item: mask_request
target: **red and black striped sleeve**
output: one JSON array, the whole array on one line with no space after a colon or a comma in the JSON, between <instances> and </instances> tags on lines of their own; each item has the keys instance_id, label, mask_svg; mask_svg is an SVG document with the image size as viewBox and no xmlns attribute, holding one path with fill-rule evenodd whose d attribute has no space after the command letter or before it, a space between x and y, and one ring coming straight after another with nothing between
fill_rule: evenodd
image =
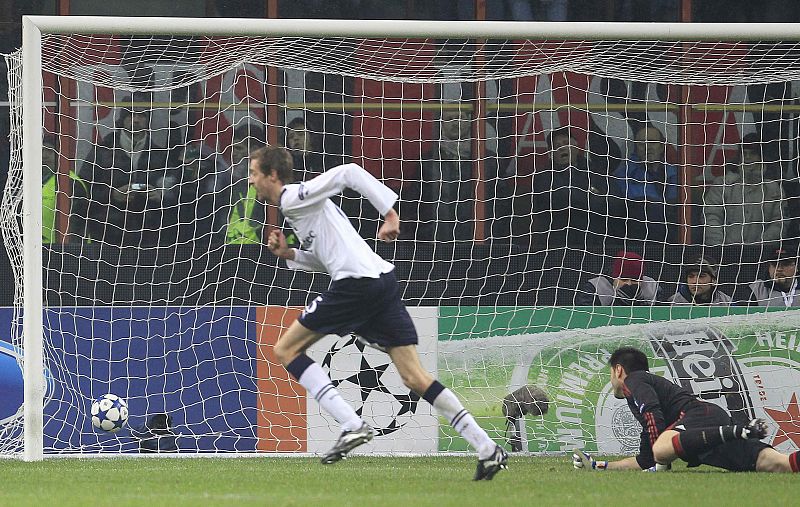
<instances>
[{"instance_id":1,"label":"red and black striped sleeve","mask_svg":"<svg viewBox=\"0 0 800 507\"><path fill-rule=\"evenodd\" d=\"M630 405L632 410L638 411L636 417L643 426L643 431L646 432L651 448L658 437L666 428L666 424L658 394L652 383L648 382L648 373L644 372L632 372L626 379L624 383L624 393L627 398L633 402Z\"/></svg>"},{"instance_id":2,"label":"red and black striped sleeve","mask_svg":"<svg viewBox=\"0 0 800 507\"><path fill-rule=\"evenodd\" d=\"M655 465L655 461L650 440L648 431L642 430L639 451L636 457L636 460L642 470L647 469Z\"/></svg>"}]
</instances>

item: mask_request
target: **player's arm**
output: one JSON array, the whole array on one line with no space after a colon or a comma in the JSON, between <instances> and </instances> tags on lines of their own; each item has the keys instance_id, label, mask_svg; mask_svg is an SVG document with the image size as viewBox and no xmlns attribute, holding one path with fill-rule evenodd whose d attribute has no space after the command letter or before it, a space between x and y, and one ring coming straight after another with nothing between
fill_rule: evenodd
<instances>
[{"instance_id":1,"label":"player's arm","mask_svg":"<svg viewBox=\"0 0 800 507\"><path fill-rule=\"evenodd\" d=\"M637 456L615 461L606 461L596 460L587 453L578 449L573 453L573 467L582 470L655 470L656 465L651 447L664 428L663 416L657 394L652 385L646 381L646 376L639 374L629 375L625 382L626 396L631 395L635 406L630 406L631 410L636 410L645 419L641 436L639 453Z\"/></svg>"},{"instance_id":2,"label":"player's arm","mask_svg":"<svg viewBox=\"0 0 800 507\"><path fill-rule=\"evenodd\" d=\"M636 457L630 457L615 461L595 460L591 455L580 449L576 449L573 454L573 467L577 470L592 471L617 470L640 470L642 469Z\"/></svg>"},{"instance_id":3,"label":"player's arm","mask_svg":"<svg viewBox=\"0 0 800 507\"><path fill-rule=\"evenodd\" d=\"M295 260L295 249L288 247L285 236L281 230L276 228L271 231L268 238L267 245L270 251L275 255L280 258L288 260Z\"/></svg>"},{"instance_id":4,"label":"player's arm","mask_svg":"<svg viewBox=\"0 0 800 507\"><path fill-rule=\"evenodd\" d=\"M387 215L399 196L379 181L359 165L351 163L332 168L310 180L299 184L293 189L285 193L281 199L281 207L285 210L313 207L331 197L339 194L346 188L353 189L367 199L383 216Z\"/></svg>"},{"instance_id":5,"label":"player's arm","mask_svg":"<svg viewBox=\"0 0 800 507\"><path fill-rule=\"evenodd\" d=\"M399 236L400 230L400 225L399 216L393 208L390 208L386 213L384 219L384 223L378 232L378 238L383 241L390 242L395 240Z\"/></svg>"},{"instance_id":6,"label":"player's arm","mask_svg":"<svg viewBox=\"0 0 800 507\"><path fill-rule=\"evenodd\" d=\"M644 373L634 372L625 379L625 388L629 391L634 403L636 409L642 418L643 433L642 438L644 443L645 436L649 442L650 449L660 434L665 430L666 426L662 410L658 396L652 384L646 381L646 376L650 373Z\"/></svg>"},{"instance_id":7,"label":"player's arm","mask_svg":"<svg viewBox=\"0 0 800 507\"><path fill-rule=\"evenodd\" d=\"M639 453L633 458L636 462L638 468L647 469L655 465L655 461L652 449L652 444L650 436L650 432L645 429L643 429L640 436L640 440Z\"/></svg>"},{"instance_id":8,"label":"player's arm","mask_svg":"<svg viewBox=\"0 0 800 507\"><path fill-rule=\"evenodd\" d=\"M619 460L608 462L607 467L605 467L609 470L641 470L642 468L638 462L636 457L630 457Z\"/></svg>"},{"instance_id":9,"label":"player's arm","mask_svg":"<svg viewBox=\"0 0 800 507\"><path fill-rule=\"evenodd\" d=\"M286 260L288 266L292 269L298 269L315 272L327 272L325 267L313 254L294 248L288 247L284 233L279 229L273 229L268 237L267 244L270 251L278 257Z\"/></svg>"}]
</instances>

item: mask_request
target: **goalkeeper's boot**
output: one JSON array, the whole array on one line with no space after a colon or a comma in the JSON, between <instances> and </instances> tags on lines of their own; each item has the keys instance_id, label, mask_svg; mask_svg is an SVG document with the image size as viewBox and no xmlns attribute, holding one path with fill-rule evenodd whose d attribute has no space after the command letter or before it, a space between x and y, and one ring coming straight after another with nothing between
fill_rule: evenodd
<instances>
[{"instance_id":1,"label":"goalkeeper's boot","mask_svg":"<svg viewBox=\"0 0 800 507\"><path fill-rule=\"evenodd\" d=\"M376 432L367 424L362 422L361 427L356 430L348 431L343 431L340 436L335 445L322 456L321 461L322 464L331 464L339 461L345 458L347 453L359 446L372 440Z\"/></svg>"},{"instance_id":2,"label":"goalkeeper's boot","mask_svg":"<svg viewBox=\"0 0 800 507\"><path fill-rule=\"evenodd\" d=\"M496 446L493 454L489 458L483 459L478 461L477 469L473 479L474 481L483 480L492 480L495 475L502 469L507 469L508 455L506 451L501 446Z\"/></svg>"},{"instance_id":3,"label":"goalkeeper's boot","mask_svg":"<svg viewBox=\"0 0 800 507\"><path fill-rule=\"evenodd\" d=\"M769 432L769 428L764 420L760 418L755 418L748 422L748 423L744 428L742 432L742 436L747 439L753 439L760 440L766 437Z\"/></svg>"}]
</instances>

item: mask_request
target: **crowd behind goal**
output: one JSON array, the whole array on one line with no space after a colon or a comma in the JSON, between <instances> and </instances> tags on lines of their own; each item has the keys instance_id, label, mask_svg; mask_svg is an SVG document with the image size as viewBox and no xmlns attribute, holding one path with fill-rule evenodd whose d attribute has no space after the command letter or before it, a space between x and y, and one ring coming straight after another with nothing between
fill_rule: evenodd
<instances>
[{"instance_id":1,"label":"crowd behind goal","mask_svg":"<svg viewBox=\"0 0 800 507\"><path fill-rule=\"evenodd\" d=\"M522 169L519 161L486 150L483 160L483 196L477 195L471 132L474 125L469 112L442 109L435 121L437 136L418 160L404 161L411 170L396 174L383 173L380 160L366 167L401 196L397 207L405 223L399 239L419 244L467 246L473 242L503 244L528 252L569 250L598 252L608 257L604 271L582 279L569 303L577 305L683 304L797 306L795 279L799 190L795 159L782 160L778 142L753 131L744 135L722 174L706 182L699 208L699 223L690 227L695 244L680 246L681 212L690 206L681 202L681 182L676 164L669 162L666 138L656 124L633 119L633 152L599 155L584 148L589 138L579 129L564 125L545 133L546 151ZM69 189L58 188L58 137L46 134L43 153L43 243L82 242L120 247L156 248L172 245L259 245L274 225L283 225L291 242L293 234L285 223L270 224L265 204L258 201L246 178L249 153L267 144L265 125L251 122L234 127L229 146L213 146L193 138L188 129L177 126L169 132L165 147L152 137L148 127L152 111L144 97L128 96L118 102L115 127L92 147L69 174ZM281 142L292 154L295 180L303 181L350 160L349 155L327 153L321 127L299 115L285 125ZM368 204L345 193L336 199L366 239L374 238L376 220ZM743 248L751 253L739 262L755 264L757 276L746 280L737 266L728 266L725 282L738 288L727 293L720 286L720 253ZM59 238L56 234L58 192L69 194L68 230ZM679 280L661 280L656 270L648 269L648 262L681 265ZM666 246L683 257L666 259ZM662 281L673 285L667 290L658 284ZM477 204L484 209L478 218Z\"/></svg>"}]
</instances>

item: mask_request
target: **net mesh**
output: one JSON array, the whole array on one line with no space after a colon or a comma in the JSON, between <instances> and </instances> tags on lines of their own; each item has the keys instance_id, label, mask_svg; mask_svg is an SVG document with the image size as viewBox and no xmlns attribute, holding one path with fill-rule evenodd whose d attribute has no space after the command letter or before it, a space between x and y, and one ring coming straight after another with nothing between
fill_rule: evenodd
<instances>
[{"instance_id":1,"label":"net mesh","mask_svg":"<svg viewBox=\"0 0 800 507\"><path fill-rule=\"evenodd\" d=\"M263 246L265 229L284 226L277 210L257 202L247 183L247 152L266 143L287 145L293 155L296 179L307 179L343 162L355 161L398 193L402 238L391 245L374 241L381 218L368 202L349 192L335 198L362 236L396 266L404 297L420 330L424 363L459 394L491 436L525 451L558 452L577 444L610 452L632 453L637 424L609 392L603 361L617 344L634 344L648 351L655 369L743 417L768 414L777 424L773 441L789 449L800 437L788 425L799 362L795 317L788 311L776 319L754 314L797 306L793 271L798 209L798 50L794 42L551 41L43 35L43 243L47 399L44 449L49 453L138 452L160 448L185 452L320 451L339 431L277 363L271 349L281 330L329 283L326 274L287 271ZM400 381L387 360L352 337L328 338L312 350L344 394L382 434L370 450L423 452L464 450L467 444L444 427ZM4 238L16 274L15 313L7 319L12 361L22 361L20 320L22 267L20 53L8 55L13 159L1 213ZM131 413L128 429L114 435L92 429L90 402L108 391L127 399ZM507 395L531 384L543 388L551 401L545 417L508 416ZM0 451L13 454L21 449L20 405L3 418ZM160 413L172 417L172 441L149 438Z\"/></svg>"}]
</instances>

